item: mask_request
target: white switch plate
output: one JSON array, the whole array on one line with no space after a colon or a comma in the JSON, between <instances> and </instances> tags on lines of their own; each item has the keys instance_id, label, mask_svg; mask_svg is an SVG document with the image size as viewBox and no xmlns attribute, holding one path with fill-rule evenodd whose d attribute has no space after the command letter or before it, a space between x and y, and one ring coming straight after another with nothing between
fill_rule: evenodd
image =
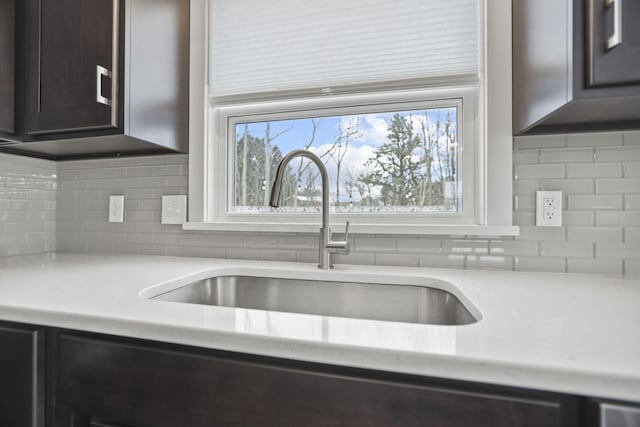
<instances>
[{"instance_id":1,"label":"white switch plate","mask_svg":"<svg viewBox=\"0 0 640 427\"><path fill-rule=\"evenodd\" d=\"M124 195L109 195L109 216L108 221L115 223L123 223L124 205Z\"/></svg>"},{"instance_id":2,"label":"white switch plate","mask_svg":"<svg viewBox=\"0 0 640 427\"><path fill-rule=\"evenodd\" d=\"M562 191L536 191L536 226L547 226L562 227Z\"/></svg>"},{"instance_id":3,"label":"white switch plate","mask_svg":"<svg viewBox=\"0 0 640 427\"><path fill-rule=\"evenodd\" d=\"M162 207L161 224L183 224L186 222L187 204L187 195L166 195L162 197Z\"/></svg>"}]
</instances>

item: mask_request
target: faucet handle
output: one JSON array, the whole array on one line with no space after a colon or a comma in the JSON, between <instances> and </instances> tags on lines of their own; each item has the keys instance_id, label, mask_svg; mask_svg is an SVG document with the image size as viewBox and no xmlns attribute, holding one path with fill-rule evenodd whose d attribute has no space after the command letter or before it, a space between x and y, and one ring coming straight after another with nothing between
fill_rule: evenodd
<instances>
[{"instance_id":1,"label":"faucet handle","mask_svg":"<svg viewBox=\"0 0 640 427\"><path fill-rule=\"evenodd\" d=\"M327 242L326 247L329 253L336 254L341 254L345 255L350 253L350 246L348 238L349 236L349 226L350 224L348 220L346 223L344 240L338 241L333 241L330 236L328 244Z\"/></svg>"}]
</instances>

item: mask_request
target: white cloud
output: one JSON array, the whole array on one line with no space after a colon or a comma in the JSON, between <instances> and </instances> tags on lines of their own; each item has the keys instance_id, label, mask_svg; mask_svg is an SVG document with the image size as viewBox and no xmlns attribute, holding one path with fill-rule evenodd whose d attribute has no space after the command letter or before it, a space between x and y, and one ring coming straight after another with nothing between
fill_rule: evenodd
<instances>
[{"instance_id":1,"label":"white cloud","mask_svg":"<svg viewBox=\"0 0 640 427\"><path fill-rule=\"evenodd\" d=\"M388 127L387 122L388 114L369 114L360 116L360 131L361 136L357 140L358 142L376 147L378 147L387 141Z\"/></svg>"}]
</instances>

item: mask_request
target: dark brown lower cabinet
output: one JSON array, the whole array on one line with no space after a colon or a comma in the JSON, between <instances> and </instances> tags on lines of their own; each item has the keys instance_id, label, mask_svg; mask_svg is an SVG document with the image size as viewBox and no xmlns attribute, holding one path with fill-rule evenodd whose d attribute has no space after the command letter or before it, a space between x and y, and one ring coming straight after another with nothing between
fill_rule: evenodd
<instances>
[{"instance_id":1,"label":"dark brown lower cabinet","mask_svg":"<svg viewBox=\"0 0 640 427\"><path fill-rule=\"evenodd\" d=\"M44 427L45 405L45 369L44 328L12 323L0 322L0 427Z\"/></svg>"},{"instance_id":2,"label":"dark brown lower cabinet","mask_svg":"<svg viewBox=\"0 0 640 427\"><path fill-rule=\"evenodd\" d=\"M578 426L578 398L559 394L534 392L362 370L289 361L134 340L62 332L57 335L54 356L57 368L54 377L55 398L53 425L61 427L124 426L136 427L287 426L393 426L454 427L458 426L495 427L545 427Z\"/></svg>"},{"instance_id":3,"label":"dark brown lower cabinet","mask_svg":"<svg viewBox=\"0 0 640 427\"><path fill-rule=\"evenodd\" d=\"M11 323L0 321L0 427L214 427L239 426L258 427L373 426L392 427L638 427L640 423L640 404L482 384L278 359L141 340Z\"/></svg>"}]
</instances>

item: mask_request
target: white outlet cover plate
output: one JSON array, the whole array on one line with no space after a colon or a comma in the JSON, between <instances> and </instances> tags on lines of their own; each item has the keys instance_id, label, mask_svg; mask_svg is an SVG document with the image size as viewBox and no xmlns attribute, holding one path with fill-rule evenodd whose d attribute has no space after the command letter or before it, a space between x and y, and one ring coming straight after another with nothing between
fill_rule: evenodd
<instances>
[{"instance_id":1,"label":"white outlet cover plate","mask_svg":"<svg viewBox=\"0 0 640 427\"><path fill-rule=\"evenodd\" d=\"M541 226L562 227L562 191L536 191L536 226Z\"/></svg>"},{"instance_id":2,"label":"white outlet cover plate","mask_svg":"<svg viewBox=\"0 0 640 427\"><path fill-rule=\"evenodd\" d=\"M162 197L162 207L161 224L183 224L186 222L187 206L187 195L166 195Z\"/></svg>"},{"instance_id":3,"label":"white outlet cover plate","mask_svg":"<svg viewBox=\"0 0 640 427\"><path fill-rule=\"evenodd\" d=\"M109 210L108 221L114 223L123 223L124 203L124 195L109 195Z\"/></svg>"}]
</instances>

